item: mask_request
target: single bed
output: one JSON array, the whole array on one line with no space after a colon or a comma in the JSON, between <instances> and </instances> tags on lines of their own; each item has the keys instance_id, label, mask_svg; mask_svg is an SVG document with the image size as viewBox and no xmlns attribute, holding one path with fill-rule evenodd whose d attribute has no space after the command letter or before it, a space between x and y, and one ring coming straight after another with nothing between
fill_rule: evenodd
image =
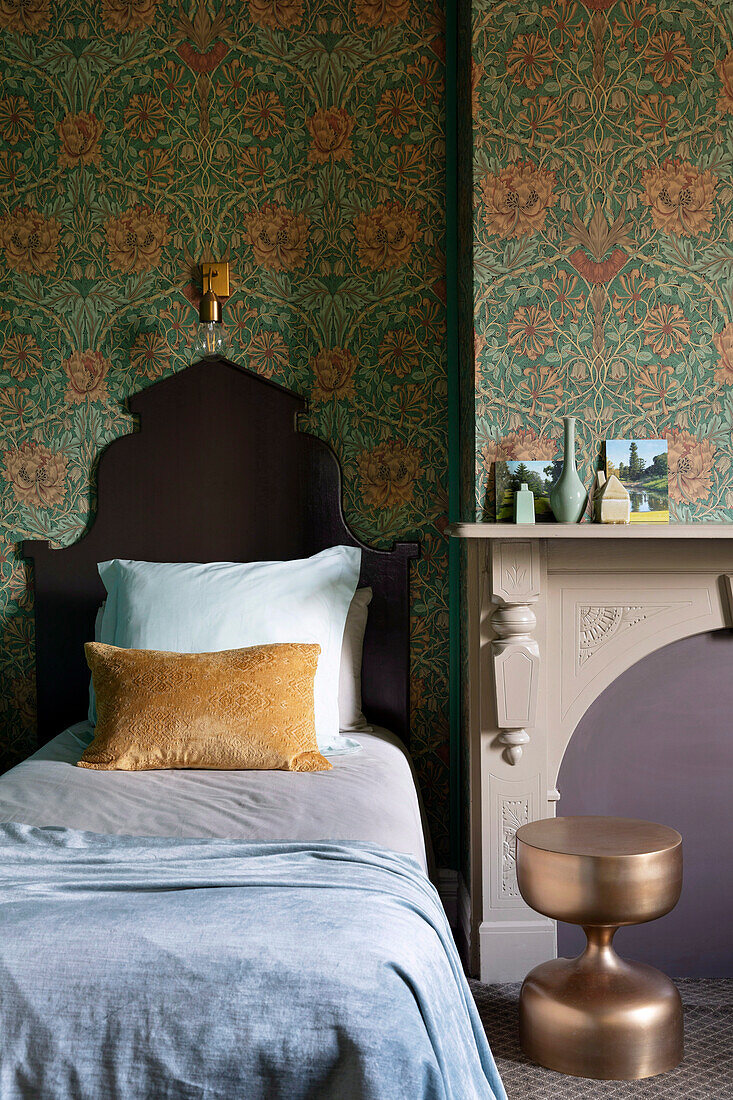
<instances>
[{"instance_id":1,"label":"single bed","mask_svg":"<svg viewBox=\"0 0 733 1100\"><path fill-rule=\"evenodd\" d=\"M5 1099L42 1096L51 1100L199 1100L307 1100L506 1100L439 901L426 873L428 858L420 806L409 756L409 563L419 550L412 542L379 551L358 541L343 519L339 463L328 447L296 426L303 399L224 360L207 360L153 386L130 400L141 430L109 446L98 467L98 515L83 540L61 551L39 542L23 544L34 573L40 749L0 779L0 1095ZM89 676L82 654L104 592L95 565L112 557L153 562L285 561L308 557L335 545L361 547L361 585L373 588L362 665L363 704L374 731L354 734L362 750L332 760L332 770L321 773L192 771L91 771L74 767L92 733L85 722Z\"/></svg>"}]
</instances>

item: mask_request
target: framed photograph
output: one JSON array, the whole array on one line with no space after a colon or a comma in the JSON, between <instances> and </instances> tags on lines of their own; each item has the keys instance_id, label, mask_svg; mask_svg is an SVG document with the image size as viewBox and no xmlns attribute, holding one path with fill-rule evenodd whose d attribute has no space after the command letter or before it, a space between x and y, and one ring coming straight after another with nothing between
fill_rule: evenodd
<instances>
[{"instance_id":1,"label":"framed photograph","mask_svg":"<svg viewBox=\"0 0 733 1100\"><path fill-rule=\"evenodd\" d=\"M642 439L620 440L605 440L605 457L606 475L615 474L629 492L631 500L631 522L669 523L668 484L668 447L666 439Z\"/></svg>"},{"instance_id":2,"label":"framed photograph","mask_svg":"<svg viewBox=\"0 0 733 1100\"><path fill-rule=\"evenodd\" d=\"M549 492L558 475L557 464L550 460L512 460L495 462L496 508L497 522L513 522L514 494L525 482L534 495L536 522L551 522L553 517L549 502Z\"/></svg>"}]
</instances>

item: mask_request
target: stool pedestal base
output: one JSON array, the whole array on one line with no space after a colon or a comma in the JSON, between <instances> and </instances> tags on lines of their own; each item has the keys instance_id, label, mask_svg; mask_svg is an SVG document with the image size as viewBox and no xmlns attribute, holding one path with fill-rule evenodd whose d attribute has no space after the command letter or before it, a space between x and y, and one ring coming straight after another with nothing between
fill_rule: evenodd
<instances>
[{"instance_id":1,"label":"stool pedestal base","mask_svg":"<svg viewBox=\"0 0 733 1100\"><path fill-rule=\"evenodd\" d=\"M553 959L533 969L523 983L520 998L520 1041L523 1051L533 1062L566 1074L606 1080L630 1080L646 1078L673 1069L683 1058L683 1010L677 988L663 973L647 965L626 961L618 956L611 945L616 927L586 927L587 948L577 959Z\"/></svg>"}]
</instances>

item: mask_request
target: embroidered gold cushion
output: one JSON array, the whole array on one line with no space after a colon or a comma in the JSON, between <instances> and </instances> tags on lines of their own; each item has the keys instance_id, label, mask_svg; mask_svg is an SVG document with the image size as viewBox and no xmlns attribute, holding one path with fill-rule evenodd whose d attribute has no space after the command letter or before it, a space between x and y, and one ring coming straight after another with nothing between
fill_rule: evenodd
<instances>
[{"instance_id":1,"label":"embroidered gold cushion","mask_svg":"<svg viewBox=\"0 0 733 1100\"><path fill-rule=\"evenodd\" d=\"M95 642L84 645L96 695L98 719L94 738L78 762L81 768L135 770L179 768L316 771L331 769L331 765L317 750L314 709L314 681L320 650L318 643L281 643L212 653L192 654L126 649Z\"/></svg>"}]
</instances>

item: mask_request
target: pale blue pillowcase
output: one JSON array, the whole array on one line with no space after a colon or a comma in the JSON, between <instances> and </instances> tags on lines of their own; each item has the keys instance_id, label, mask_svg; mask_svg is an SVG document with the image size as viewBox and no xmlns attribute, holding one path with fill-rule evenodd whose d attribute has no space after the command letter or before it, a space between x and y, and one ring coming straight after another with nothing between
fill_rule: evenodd
<instances>
[{"instance_id":1,"label":"pale blue pillowcase","mask_svg":"<svg viewBox=\"0 0 733 1100\"><path fill-rule=\"evenodd\" d=\"M283 562L162 564L114 559L97 566L108 594L100 625L100 641L126 648L187 652L210 652L278 642L317 642L322 646L315 679L315 706L316 730L319 746L331 745L339 734L338 690L341 649L346 618L360 574L361 549L337 545L309 558Z\"/></svg>"}]
</instances>

